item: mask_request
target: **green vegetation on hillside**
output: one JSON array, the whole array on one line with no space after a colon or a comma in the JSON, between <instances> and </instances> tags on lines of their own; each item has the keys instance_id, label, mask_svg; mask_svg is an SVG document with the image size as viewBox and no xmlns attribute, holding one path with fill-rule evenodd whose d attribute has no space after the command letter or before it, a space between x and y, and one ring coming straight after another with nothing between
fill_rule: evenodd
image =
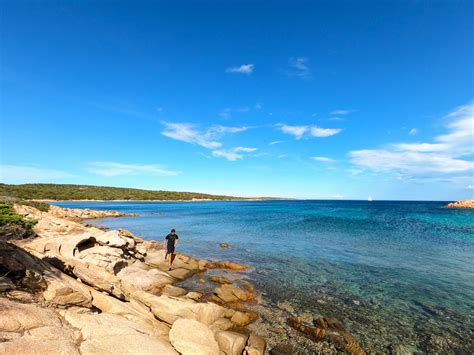
<instances>
[{"instance_id":1,"label":"green vegetation on hillside","mask_svg":"<svg viewBox=\"0 0 474 355\"><path fill-rule=\"evenodd\" d=\"M0 202L0 241L8 240L13 239L22 239L34 235L32 228L38 222L35 220L29 220L15 213L12 202Z\"/></svg>"},{"instance_id":2,"label":"green vegetation on hillside","mask_svg":"<svg viewBox=\"0 0 474 355\"><path fill-rule=\"evenodd\" d=\"M211 199L213 200L242 199L233 197L189 192L156 191L126 188L107 187L83 185L51 184L28 184L16 185L0 184L0 196L24 199L78 200L174 200Z\"/></svg>"}]
</instances>

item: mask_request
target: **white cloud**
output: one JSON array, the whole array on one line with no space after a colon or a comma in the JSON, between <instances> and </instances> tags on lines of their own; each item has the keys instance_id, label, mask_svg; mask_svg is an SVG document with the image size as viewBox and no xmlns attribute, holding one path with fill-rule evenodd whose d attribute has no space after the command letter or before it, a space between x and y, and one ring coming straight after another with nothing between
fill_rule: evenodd
<instances>
[{"instance_id":1,"label":"white cloud","mask_svg":"<svg viewBox=\"0 0 474 355\"><path fill-rule=\"evenodd\" d=\"M226 159L230 161L235 161L243 158L243 155L232 151L226 150L216 150L212 151L213 156L218 157L223 157Z\"/></svg>"},{"instance_id":2,"label":"white cloud","mask_svg":"<svg viewBox=\"0 0 474 355\"><path fill-rule=\"evenodd\" d=\"M470 189L474 189L474 185L468 185L467 188Z\"/></svg>"},{"instance_id":3,"label":"white cloud","mask_svg":"<svg viewBox=\"0 0 474 355\"><path fill-rule=\"evenodd\" d=\"M309 62L308 58L302 57L291 57L289 60L288 64L290 69L286 72L290 76L295 76L304 79L310 79L312 76L311 71L307 63Z\"/></svg>"},{"instance_id":4,"label":"white cloud","mask_svg":"<svg viewBox=\"0 0 474 355\"><path fill-rule=\"evenodd\" d=\"M240 73L249 75L253 72L254 66L254 64L245 64L238 66L234 67L230 67L226 69L226 72L231 73Z\"/></svg>"},{"instance_id":5,"label":"white cloud","mask_svg":"<svg viewBox=\"0 0 474 355\"><path fill-rule=\"evenodd\" d=\"M297 139L301 139L305 133L309 130L309 126L294 126L283 124L281 124L277 126L279 127L279 128L283 133L288 134L293 136Z\"/></svg>"},{"instance_id":6,"label":"white cloud","mask_svg":"<svg viewBox=\"0 0 474 355\"><path fill-rule=\"evenodd\" d=\"M284 143L284 141L273 141L269 143L269 145L273 145L280 144Z\"/></svg>"},{"instance_id":7,"label":"white cloud","mask_svg":"<svg viewBox=\"0 0 474 355\"><path fill-rule=\"evenodd\" d=\"M42 168L30 166L8 165L0 165L0 181L7 183L19 184L20 183L37 183L44 182L42 183L50 182L58 180L66 179L75 177L75 175L69 173L64 171L53 169Z\"/></svg>"},{"instance_id":8,"label":"white cloud","mask_svg":"<svg viewBox=\"0 0 474 355\"><path fill-rule=\"evenodd\" d=\"M343 109L337 109L339 110L335 110L329 113L332 115L347 115L355 111L351 110Z\"/></svg>"},{"instance_id":9,"label":"white cloud","mask_svg":"<svg viewBox=\"0 0 474 355\"><path fill-rule=\"evenodd\" d=\"M249 153L253 152L257 150L257 148L245 147L236 147L227 150L223 149L213 150L212 152L213 156L218 157L222 157L230 161L234 161L238 160L243 159L244 155L241 153Z\"/></svg>"},{"instance_id":10,"label":"white cloud","mask_svg":"<svg viewBox=\"0 0 474 355\"><path fill-rule=\"evenodd\" d=\"M322 162L333 162L336 160L326 157L315 156L310 158L313 160L314 160Z\"/></svg>"},{"instance_id":11,"label":"white cloud","mask_svg":"<svg viewBox=\"0 0 474 355\"><path fill-rule=\"evenodd\" d=\"M330 128L322 128L315 126L313 127L311 127L311 135L315 136L316 137L327 137L335 135L341 132L342 130L343 129L335 128L336 129Z\"/></svg>"},{"instance_id":12,"label":"white cloud","mask_svg":"<svg viewBox=\"0 0 474 355\"><path fill-rule=\"evenodd\" d=\"M225 108L218 113L219 116L225 119L229 119L231 118L233 113L240 113L249 112L251 109L251 107L247 106L242 106L244 107L230 108Z\"/></svg>"},{"instance_id":13,"label":"white cloud","mask_svg":"<svg viewBox=\"0 0 474 355\"><path fill-rule=\"evenodd\" d=\"M426 152L437 152L446 150L449 146L445 144L421 143L397 143L399 144L394 144L393 146L396 150L405 151Z\"/></svg>"},{"instance_id":14,"label":"white cloud","mask_svg":"<svg viewBox=\"0 0 474 355\"><path fill-rule=\"evenodd\" d=\"M218 140L228 133L237 133L242 132L248 129L248 127L230 127L218 125L212 126L203 132L196 130L192 124L186 123L178 123L162 122L165 128L161 133L167 137L192 144L196 144L209 149L214 149L219 148L223 145Z\"/></svg>"},{"instance_id":15,"label":"white cloud","mask_svg":"<svg viewBox=\"0 0 474 355\"><path fill-rule=\"evenodd\" d=\"M417 135L418 131L416 128L412 128L412 130L411 128L408 134L413 136L416 135Z\"/></svg>"},{"instance_id":16,"label":"white cloud","mask_svg":"<svg viewBox=\"0 0 474 355\"><path fill-rule=\"evenodd\" d=\"M462 174L471 174L474 170L474 163L471 158L463 159L463 157L471 157L474 153L474 103L469 103L458 108L444 118L448 121L446 125L447 133L433 137L433 143L398 143L390 145L384 149L372 149L358 150L349 152L350 160L357 166L380 172L391 172L404 178L431 179L441 177L447 181L452 181L463 178Z\"/></svg>"},{"instance_id":17,"label":"white cloud","mask_svg":"<svg viewBox=\"0 0 474 355\"><path fill-rule=\"evenodd\" d=\"M417 175L427 173L454 173L465 172L474 169L474 162L457 159L443 154L425 153L407 151L401 152L384 150L363 150L353 151L349 153L352 162L357 165L377 171L399 171L403 173Z\"/></svg>"},{"instance_id":18,"label":"white cloud","mask_svg":"<svg viewBox=\"0 0 474 355\"><path fill-rule=\"evenodd\" d=\"M118 176L131 175L139 175L162 176L175 176L181 173L180 172L167 170L159 165L151 164L128 164L113 162L93 162L89 164L88 171L93 174L110 177Z\"/></svg>"},{"instance_id":19,"label":"white cloud","mask_svg":"<svg viewBox=\"0 0 474 355\"><path fill-rule=\"evenodd\" d=\"M295 126L283 124L276 125L283 133L288 134L293 136L298 140L307 134L316 137L327 137L335 135L341 132L343 130L339 128L323 128L316 126L311 126L307 125L301 126Z\"/></svg>"},{"instance_id":20,"label":"white cloud","mask_svg":"<svg viewBox=\"0 0 474 355\"><path fill-rule=\"evenodd\" d=\"M243 147L237 147L233 148L233 151L236 152L244 152L248 153L253 152L257 150L257 148Z\"/></svg>"}]
</instances>

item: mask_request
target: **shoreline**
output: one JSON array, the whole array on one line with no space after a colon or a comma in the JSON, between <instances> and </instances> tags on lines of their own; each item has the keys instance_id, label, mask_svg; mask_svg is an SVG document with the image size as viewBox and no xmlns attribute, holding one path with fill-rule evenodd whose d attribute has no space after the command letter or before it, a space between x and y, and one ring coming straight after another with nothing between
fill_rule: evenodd
<instances>
[{"instance_id":1,"label":"shoreline","mask_svg":"<svg viewBox=\"0 0 474 355\"><path fill-rule=\"evenodd\" d=\"M242 272L246 266L230 262L211 262L177 253L172 272L168 269L160 243L145 241L122 229L106 231L77 222L77 212L72 215L72 219L56 217L52 212L41 212L31 206L14 205L17 214L39 221L34 228L37 237L6 244L0 251L0 259L10 270L7 275L19 272L18 278L0 280L0 305L9 311L0 313L0 324L22 323L20 327L1 329L9 334L6 341L0 343L0 352L19 353L35 348L34 343L49 341L39 350L48 353L89 353L93 352L112 353L117 346L126 352L136 352L139 345L142 352L166 354L187 353L194 347L207 354L232 353L235 348L241 354L246 347L248 354L263 354L265 350L265 339L245 327L259 316L245 309L248 302L256 302L256 293L251 285L245 289L233 284L222 285L212 284L213 296L173 286L197 274L206 274L207 269L225 269L231 272ZM46 335L36 329L52 326L54 335ZM35 320L40 313L41 325ZM32 274L33 280L25 280ZM214 302L207 301L212 296Z\"/></svg>"},{"instance_id":2,"label":"shoreline","mask_svg":"<svg viewBox=\"0 0 474 355\"><path fill-rule=\"evenodd\" d=\"M79 347L82 353L82 348L106 353L110 350L91 334L92 329L101 335L101 339L115 336L108 329L96 329L96 322L109 315L115 317L114 326L125 327L132 333L137 325L128 324L131 318L142 327L147 322L144 332L148 338L143 340L156 347L149 352L172 353L195 354L186 350L198 347L202 351L211 354L225 353L253 355L268 353L269 349L275 352L315 352L325 354L333 354L339 351L357 354L365 354L360 346L336 319L323 317L307 319L297 316L290 305L272 305L246 280L245 273L253 271L246 266L232 262L207 261L178 253L172 271L168 272L161 243L143 240L124 229L105 231L95 226L84 224L88 217L83 218L84 223L78 221L79 210L53 206L53 211L41 212L32 207L15 205L17 213L28 218L35 218L39 221L35 228L37 238L14 242L26 265L32 265L31 257L41 266L32 271L43 285L39 292L28 290L28 303L35 309L30 312L54 311L60 322L80 328L83 340ZM25 287L17 291L14 286L4 294L0 293L0 302L21 313L19 302L25 302L24 295L18 298L18 292L25 292ZM0 344L0 351L19 351L21 345L13 340ZM182 329L183 326L208 335L197 340ZM149 326L160 329L159 345ZM95 211L101 215L94 219L109 217L112 211ZM177 341L173 334L178 333L181 340ZM60 219L55 215L61 209ZM43 341L42 337L33 339ZM88 316L83 319L84 311Z\"/></svg>"},{"instance_id":3,"label":"shoreline","mask_svg":"<svg viewBox=\"0 0 474 355\"><path fill-rule=\"evenodd\" d=\"M50 203L59 202L141 202L139 203L148 202L247 202L270 201L299 201L302 199L290 198L244 198L240 199L202 199L180 200L113 200L79 199L63 200L41 199L31 199L31 201L40 202Z\"/></svg>"}]
</instances>

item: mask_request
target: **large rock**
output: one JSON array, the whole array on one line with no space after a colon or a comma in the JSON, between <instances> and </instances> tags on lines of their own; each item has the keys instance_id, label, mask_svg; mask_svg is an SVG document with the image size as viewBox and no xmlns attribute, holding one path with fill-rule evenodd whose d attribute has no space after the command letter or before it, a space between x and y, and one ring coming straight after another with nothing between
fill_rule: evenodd
<instances>
[{"instance_id":1,"label":"large rock","mask_svg":"<svg viewBox=\"0 0 474 355\"><path fill-rule=\"evenodd\" d=\"M266 343L264 338L253 333L251 333L248 340L248 343L246 351L247 351L247 355L263 355L265 352L266 347Z\"/></svg>"},{"instance_id":2,"label":"large rock","mask_svg":"<svg viewBox=\"0 0 474 355\"><path fill-rule=\"evenodd\" d=\"M229 355L241 355L247 342L248 336L236 332L228 331L221 331L216 333L215 337L219 346L220 350Z\"/></svg>"},{"instance_id":3,"label":"large rock","mask_svg":"<svg viewBox=\"0 0 474 355\"><path fill-rule=\"evenodd\" d=\"M182 318L198 320L199 321L206 325L210 325L220 318L224 317L226 312L225 308L213 303L198 303L189 299L179 298L179 299L165 295L155 296L143 291L136 291L129 297L136 299L149 307L154 315L159 319L169 324L173 324L177 319Z\"/></svg>"},{"instance_id":4,"label":"large rock","mask_svg":"<svg viewBox=\"0 0 474 355\"><path fill-rule=\"evenodd\" d=\"M249 301L254 299L253 294L247 291L243 290L236 286L231 284L225 284L217 288L216 288L214 292L219 299L220 299L225 303L244 302Z\"/></svg>"},{"instance_id":5,"label":"large rock","mask_svg":"<svg viewBox=\"0 0 474 355\"><path fill-rule=\"evenodd\" d=\"M0 353L3 354L71 354L79 354L76 343L79 339L79 334L72 328L62 322L54 311L42 308L32 304L24 304L13 302L0 297L0 332L2 340L0 343Z\"/></svg>"},{"instance_id":6,"label":"large rock","mask_svg":"<svg viewBox=\"0 0 474 355\"><path fill-rule=\"evenodd\" d=\"M458 201L450 203L445 207L452 208L467 208L471 209L474 208L474 200L460 200L462 201Z\"/></svg>"},{"instance_id":7,"label":"large rock","mask_svg":"<svg viewBox=\"0 0 474 355\"><path fill-rule=\"evenodd\" d=\"M165 272L157 269L145 269L136 264L124 268L117 273L117 277L121 280L122 285L127 288L134 288L140 290L149 291L155 293L159 292L160 289L167 285L174 283L176 280L171 276Z\"/></svg>"},{"instance_id":8,"label":"large rock","mask_svg":"<svg viewBox=\"0 0 474 355\"><path fill-rule=\"evenodd\" d=\"M83 288L78 285L62 280L54 279L49 279L47 289L43 293L43 297L49 304L57 306L73 306L92 307L92 298L89 292Z\"/></svg>"},{"instance_id":9,"label":"large rock","mask_svg":"<svg viewBox=\"0 0 474 355\"><path fill-rule=\"evenodd\" d=\"M81 331L83 340L80 346L81 353L86 354L150 354L178 354L166 340L158 338L160 334L156 334L154 328L128 320L123 317L113 314L102 313L100 314L83 313L71 310L66 312L65 317L70 324Z\"/></svg>"},{"instance_id":10,"label":"large rock","mask_svg":"<svg viewBox=\"0 0 474 355\"><path fill-rule=\"evenodd\" d=\"M191 319L179 319L174 322L169 334L170 342L177 351L184 355L220 355L218 344L215 339L212 331L204 324L198 321Z\"/></svg>"}]
</instances>

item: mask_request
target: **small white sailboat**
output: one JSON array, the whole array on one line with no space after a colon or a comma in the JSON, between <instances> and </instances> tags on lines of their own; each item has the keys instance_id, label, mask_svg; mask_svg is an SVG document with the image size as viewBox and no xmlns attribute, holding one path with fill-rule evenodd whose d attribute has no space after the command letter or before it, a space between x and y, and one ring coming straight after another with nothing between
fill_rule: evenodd
<instances>
[{"instance_id":1,"label":"small white sailboat","mask_svg":"<svg viewBox=\"0 0 474 355\"><path fill-rule=\"evenodd\" d=\"M370 195L368 198L368 202L372 202L373 200L373 199Z\"/></svg>"}]
</instances>

